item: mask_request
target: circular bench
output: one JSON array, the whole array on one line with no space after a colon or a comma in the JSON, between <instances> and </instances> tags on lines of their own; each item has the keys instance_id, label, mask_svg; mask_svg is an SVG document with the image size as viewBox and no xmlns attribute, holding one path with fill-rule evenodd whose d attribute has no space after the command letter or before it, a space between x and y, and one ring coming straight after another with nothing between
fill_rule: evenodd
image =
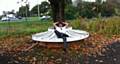
<instances>
[{"instance_id":1,"label":"circular bench","mask_svg":"<svg viewBox=\"0 0 120 64\"><path fill-rule=\"evenodd\" d=\"M32 40L36 41L47 42L63 42L63 39L62 38L58 38L54 32L54 29L52 28L48 28L48 31L34 34L32 36ZM86 38L89 37L89 33L85 31L81 30L76 30L71 28L73 27L68 27L66 33L66 34L70 36L68 37L67 38L67 42L78 41Z\"/></svg>"}]
</instances>

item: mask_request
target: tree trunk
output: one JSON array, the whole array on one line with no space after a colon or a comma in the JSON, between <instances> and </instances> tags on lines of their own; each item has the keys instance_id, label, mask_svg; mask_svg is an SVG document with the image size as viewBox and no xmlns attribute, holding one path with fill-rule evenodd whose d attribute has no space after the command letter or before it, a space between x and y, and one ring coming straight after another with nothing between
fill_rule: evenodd
<instances>
[{"instance_id":1,"label":"tree trunk","mask_svg":"<svg viewBox=\"0 0 120 64\"><path fill-rule=\"evenodd\" d=\"M63 21L64 22L65 21L64 16L64 12L65 4L65 0L49 0L49 1L51 5L53 17L53 21L56 22Z\"/></svg>"}]
</instances>

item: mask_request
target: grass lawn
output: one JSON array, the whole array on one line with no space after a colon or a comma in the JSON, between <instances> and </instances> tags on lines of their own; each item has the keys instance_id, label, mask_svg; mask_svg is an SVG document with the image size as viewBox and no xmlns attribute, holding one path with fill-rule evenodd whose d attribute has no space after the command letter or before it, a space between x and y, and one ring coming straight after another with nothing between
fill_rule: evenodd
<instances>
[{"instance_id":1,"label":"grass lawn","mask_svg":"<svg viewBox=\"0 0 120 64\"><path fill-rule=\"evenodd\" d=\"M0 37L8 36L9 34L9 36L18 35L30 35L34 33L39 32L45 31L49 28L47 27L51 27L53 22L51 21L47 21L39 20L38 17L29 17L31 18L27 18L27 22L24 18L24 20L21 20L13 22L0 22ZM91 33L98 33L110 36L113 35L120 34L120 27L119 29L120 25L120 21L119 17L110 17L112 18L101 19L97 18L89 20L87 19L80 19L70 20L69 22L71 26L75 29L81 29L87 31Z\"/></svg>"},{"instance_id":2,"label":"grass lawn","mask_svg":"<svg viewBox=\"0 0 120 64\"><path fill-rule=\"evenodd\" d=\"M22 20L11 22L13 21L9 22L10 21L7 22L3 21L5 22L0 22L0 37L10 36L21 35L30 35L34 33L39 32L45 31L49 28L48 27L52 26L52 22L50 21L48 21L38 20L37 17L30 17L32 18L28 18L26 22L26 20Z\"/></svg>"}]
</instances>

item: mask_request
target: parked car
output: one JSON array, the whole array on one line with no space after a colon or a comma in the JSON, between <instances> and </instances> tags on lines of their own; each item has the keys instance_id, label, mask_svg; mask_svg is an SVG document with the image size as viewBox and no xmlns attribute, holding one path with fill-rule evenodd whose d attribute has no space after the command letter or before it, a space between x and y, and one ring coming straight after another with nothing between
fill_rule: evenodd
<instances>
[{"instance_id":1,"label":"parked car","mask_svg":"<svg viewBox=\"0 0 120 64\"><path fill-rule=\"evenodd\" d=\"M16 16L16 18L21 19L23 18L20 16Z\"/></svg>"},{"instance_id":2,"label":"parked car","mask_svg":"<svg viewBox=\"0 0 120 64\"><path fill-rule=\"evenodd\" d=\"M46 20L51 19L51 16L43 16L39 18L42 20Z\"/></svg>"},{"instance_id":3,"label":"parked car","mask_svg":"<svg viewBox=\"0 0 120 64\"><path fill-rule=\"evenodd\" d=\"M13 14L8 14L0 19L3 21L14 21L19 19Z\"/></svg>"},{"instance_id":4,"label":"parked car","mask_svg":"<svg viewBox=\"0 0 120 64\"><path fill-rule=\"evenodd\" d=\"M14 17L9 17L9 21L14 21L19 19Z\"/></svg>"},{"instance_id":5,"label":"parked car","mask_svg":"<svg viewBox=\"0 0 120 64\"><path fill-rule=\"evenodd\" d=\"M9 21L9 18L7 17L2 17L1 20L4 21Z\"/></svg>"},{"instance_id":6,"label":"parked car","mask_svg":"<svg viewBox=\"0 0 120 64\"><path fill-rule=\"evenodd\" d=\"M4 21L13 21L18 20L18 18L12 17L2 17L1 20Z\"/></svg>"}]
</instances>

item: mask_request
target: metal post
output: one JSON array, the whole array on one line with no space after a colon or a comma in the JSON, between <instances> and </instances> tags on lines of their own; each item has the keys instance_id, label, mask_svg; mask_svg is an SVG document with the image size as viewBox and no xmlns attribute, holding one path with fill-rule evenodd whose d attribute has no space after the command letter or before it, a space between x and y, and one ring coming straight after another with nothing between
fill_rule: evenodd
<instances>
[{"instance_id":1,"label":"metal post","mask_svg":"<svg viewBox=\"0 0 120 64\"><path fill-rule=\"evenodd\" d=\"M38 20L40 16L40 14L39 4L39 0L38 1Z\"/></svg>"},{"instance_id":2,"label":"metal post","mask_svg":"<svg viewBox=\"0 0 120 64\"><path fill-rule=\"evenodd\" d=\"M26 18L25 16L27 22L28 13L27 15L28 12L27 7L28 4L29 6L28 0L26 0L25 4L26 6Z\"/></svg>"}]
</instances>

